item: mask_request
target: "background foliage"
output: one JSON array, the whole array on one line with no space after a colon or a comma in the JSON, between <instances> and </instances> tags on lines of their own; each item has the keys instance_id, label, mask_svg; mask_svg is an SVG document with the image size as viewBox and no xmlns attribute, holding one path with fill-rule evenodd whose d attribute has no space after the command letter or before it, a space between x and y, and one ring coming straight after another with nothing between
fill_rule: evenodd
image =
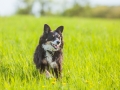
<instances>
[{"instance_id":1,"label":"background foliage","mask_svg":"<svg viewBox=\"0 0 120 90\"><path fill-rule=\"evenodd\" d=\"M42 16L63 16L76 17L74 16L81 17L94 17L109 18L120 18L120 6L97 6L93 7L89 4L89 0L85 0L83 1L84 0L77 1L79 0L75 0L72 7L70 8L65 8L67 3L68 2L65 2L62 4L63 10L62 12L52 13L52 11L51 10L54 5L56 5L58 4L53 1L55 0L38 0L36 1L39 2L39 3L41 7L41 10L39 10L39 14ZM23 1L26 5L26 7L24 8L18 8L17 14L32 14L31 10L32 10L33 5L34 7L34 3L36 0L23 0L22 3ZM85 3L83 4L80 3Z\"/></svg>"}]
</instances>

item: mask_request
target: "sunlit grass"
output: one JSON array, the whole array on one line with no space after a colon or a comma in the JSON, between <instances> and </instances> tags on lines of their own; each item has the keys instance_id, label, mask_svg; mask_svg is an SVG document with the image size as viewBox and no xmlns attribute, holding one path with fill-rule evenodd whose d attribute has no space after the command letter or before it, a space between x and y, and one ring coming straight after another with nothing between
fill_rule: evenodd
<instances>
[{"instance_id":1,"label":"sunlit grass","mask_svg":"<svg viewBox=\"0 0 120 90\"><path fill-rule=\"evenodd\" d=\"M0 90L119 90L120 88L120 33L120 20L99 19L81 18L74 18L50 17L46 17L36 18L29 16L14 16L16 17L5 18L7 17L1 18L0 19ZM44 74L40 75L38 69L37 71L33 62L33 54L36 47L38 43L40 35L43 33L43 26L45 23L49 24L53 30L57 27L61 25L64 25L64 29L63 33L64 39L64 53L63 72L63 76L62 80L57 80L53 78L49 79L46 79Z\"/></svg>"}]
</instances>

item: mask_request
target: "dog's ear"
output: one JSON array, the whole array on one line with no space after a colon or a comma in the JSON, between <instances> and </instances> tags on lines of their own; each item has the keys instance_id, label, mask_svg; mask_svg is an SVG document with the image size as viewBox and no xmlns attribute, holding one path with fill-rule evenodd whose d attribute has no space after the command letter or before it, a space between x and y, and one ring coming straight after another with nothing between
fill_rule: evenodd
<instances>
[{"instance_id":1,"label":"dog's ear","mask_svg":"<svg viewBox=\"0 0 120 90\"><path fill-rule=\"evenodd\" d=\"M46 24L44 24L44 34L48 34L51 30L49 26Z\"/></svg>"},{"instance_id":2,"label":"dog's ear","mask_svg":"<svg viewBox=\"0 0 120 90\"><path fill-rule=\"evenodd\" d=\"M59 26L56 30L56 32L61 33L63 32L64 27L63 26Z\"/></svg>"}]
</instances>

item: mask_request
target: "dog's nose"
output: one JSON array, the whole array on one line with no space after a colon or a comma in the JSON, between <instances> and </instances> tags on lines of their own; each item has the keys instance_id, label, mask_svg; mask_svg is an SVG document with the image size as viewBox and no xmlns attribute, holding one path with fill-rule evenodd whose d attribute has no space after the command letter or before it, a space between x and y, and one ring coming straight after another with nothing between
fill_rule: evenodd
<instances>
[{"instance_id":1,"label":"dog's nose","mask_svg":"<svg viewBox=\"0 0 120 90\"><path fill-rule=\"evenodd\" d=\"M58 44L61 42L57 41L57 45Z\"/></svg>"}]
</instances>

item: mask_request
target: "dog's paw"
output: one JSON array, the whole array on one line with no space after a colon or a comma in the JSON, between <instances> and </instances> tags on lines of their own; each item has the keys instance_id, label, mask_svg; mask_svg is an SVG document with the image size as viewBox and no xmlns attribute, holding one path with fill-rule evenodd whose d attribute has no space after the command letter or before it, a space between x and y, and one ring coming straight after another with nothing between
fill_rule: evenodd
<instances>
[{"instance_id":1,"label":"dog's paw","mask_svg":"<svg viewBox=\"0 0 120 90\"><path fill-rule=\"evenodd\" d=\"M46 78L48 78L48 79L53 77L46 69L45 73L46 71Z\"/></svg>"}]
</instances>

